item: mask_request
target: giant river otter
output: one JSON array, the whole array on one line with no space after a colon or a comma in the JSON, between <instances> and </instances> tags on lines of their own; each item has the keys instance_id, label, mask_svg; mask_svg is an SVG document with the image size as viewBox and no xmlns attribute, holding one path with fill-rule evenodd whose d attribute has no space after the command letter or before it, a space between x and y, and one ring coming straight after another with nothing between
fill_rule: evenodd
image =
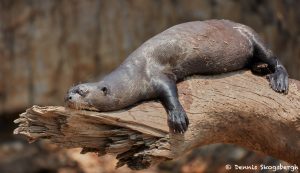
<instances>
[{"instance_id":1,"label":"giant river otter","mask_svg":"<svg viewBox=\"0 0 300 173\"><path fill-rule=\"evenodd\" d=\"M288 76L287 71L271 50L268 49L259 36L254 30L247 26L227 20L208 20L206 21L197 21L180 24L172 27L162 32L148 40L128 56L126 60L115 70L98 82L80 84L74 87L69 90L65 99L67 106L76 109L84 109L98 111L111 111L124 108L144 100L159 99L164 106L168 114L168 124L172 132L178 133L182 133L186 131L189 123L188 117L178 99L176 82L183 79L188 76L196 74L218 74L250 67L257 62L261 62L267 64L271 72L268 76L271 88L277 92L284 93L288 93Z\"/></svg>"}]
</instances>

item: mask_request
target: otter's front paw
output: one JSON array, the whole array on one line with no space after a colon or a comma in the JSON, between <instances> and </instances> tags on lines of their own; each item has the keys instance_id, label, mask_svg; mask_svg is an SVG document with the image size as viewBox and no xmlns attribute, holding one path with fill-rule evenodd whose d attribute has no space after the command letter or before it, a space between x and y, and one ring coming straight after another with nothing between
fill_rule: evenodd
<instances>
[{"instance_id":1,"label":"otter's front paw","mask_svg":"<svg viewBox=\"0 0 300 173\"><path fill-rule=\"evenodd\" d=\"M179 133L183 134L187 129L189 124L189 121L187 116L184 110L182 109L173 109L168 111L169 115L168 116L168 124L171 131L175 133Z\"/></svg>"},{"instance_id":2,"label":"otter's front paw","mask_svg":"<svg viewBox=\"0 0 300 173\"><path fill-rule=\"evenodd\" d=\"M269 80L271 88L275 91L280 93L284 93L287 94L288 92L288 75L285 70L278 69L280 70L275 71L275 73L268 75L267 78Z\"/></svg>"}]
</instances>

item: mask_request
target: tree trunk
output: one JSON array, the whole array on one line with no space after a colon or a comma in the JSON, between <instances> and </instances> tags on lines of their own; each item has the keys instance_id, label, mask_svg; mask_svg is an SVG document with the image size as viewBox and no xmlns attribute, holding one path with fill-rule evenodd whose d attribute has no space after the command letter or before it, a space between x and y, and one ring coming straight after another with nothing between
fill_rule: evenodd
<instances>
[{"instance_id":1,"label":"tree trunk","mask_svg":"<svg viewBox=\"0 0 300 173\"><path fill-rule=\"evenodd\" d=\"M178 84L180 100L187 113L190 120L188 131L184 134L170 134L167 124L167 115L162 105L156 102L146 102L126 110L111 112L98 112L74 110L58 106L50 106L44 107L34 106L26 110L14 123L19 123L19 127L13 133L25 135L31 142L41 138L45 138L61 146L69 148L76 147L83 147L82 152L97 152L101 155L110 153L116 154L119 161L117 167L127 164L131 169L142 169L162 160L171 159L181 156L189 150L205 145L216 143L232 143L273 156L291 163L300 165L300 81L290 80L290 89L288 95L279 94L270 89L268 81L262 77L257 76L245 71L241 71L213 76L196 76Z\"/></svg>"}]
</instances>

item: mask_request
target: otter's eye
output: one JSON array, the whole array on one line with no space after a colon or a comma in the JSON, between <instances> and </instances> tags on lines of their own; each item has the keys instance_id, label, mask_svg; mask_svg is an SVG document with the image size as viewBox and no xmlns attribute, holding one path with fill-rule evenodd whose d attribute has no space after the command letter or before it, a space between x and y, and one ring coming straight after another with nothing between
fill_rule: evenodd
<instances>
[{"instance_id":1,"label":"otter's eye","mask_svg":"<svg viewBox=\"0 0 300 173\"><path fill-rule=\"evenodd\" d=\"M79 89L78 92L78 94L84 97L88 92L87 90Z\"/></svg>"},{"instance_id":2,"label":"otter's eye","mask_svg":"<svg viewBox=\"0 0 300 173\"><path fill-rule=\"evenodd\" d=\"M108 91L107 87L102 87L101 90L104 94L105 95L107 95Z\"/></svg>"}]
</instances>

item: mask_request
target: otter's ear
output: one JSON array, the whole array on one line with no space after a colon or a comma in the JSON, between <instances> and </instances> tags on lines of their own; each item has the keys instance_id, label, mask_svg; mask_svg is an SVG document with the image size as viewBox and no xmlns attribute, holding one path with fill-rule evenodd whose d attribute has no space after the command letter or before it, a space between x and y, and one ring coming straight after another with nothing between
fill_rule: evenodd
<instances>
[{"instance_id":1,"label":"otter's ear","mask_svg":"<svg viewBox=\"0 0 300 173\"><path fill-rule=\"evenodd\" d=\"M104 94L105 95L109 94L108 93L108 91L107 87L102 87L101 90Z\"/></svg>"}]
</instances>

